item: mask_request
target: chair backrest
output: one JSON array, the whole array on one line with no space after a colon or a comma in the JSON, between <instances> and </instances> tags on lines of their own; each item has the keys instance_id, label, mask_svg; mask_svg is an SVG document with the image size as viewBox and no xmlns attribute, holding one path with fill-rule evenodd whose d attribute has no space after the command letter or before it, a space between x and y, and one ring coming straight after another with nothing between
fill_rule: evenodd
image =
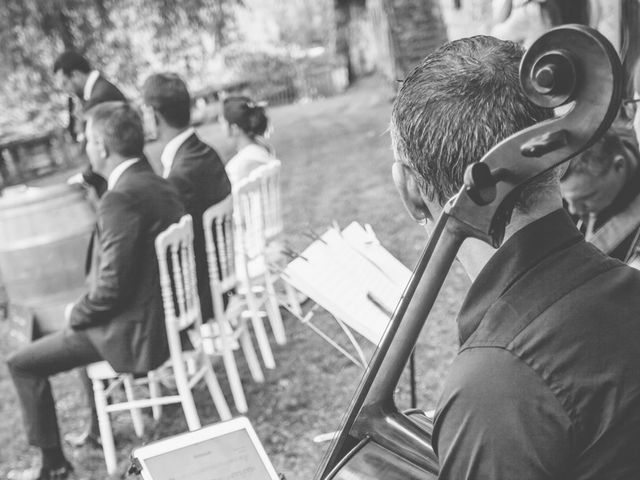
<instances>
[{"instance_id":1,"label":"chair backrest","mask_svg":"<svg viewBox=\"0 0 640 480\"><path fill-rule=\"evenodd\" d=\"M280 177L281 163L277 158L254 170L251 175L254 175L260 178L261 186L263 225L265 239L267 243L279 236L282 232L283 228L281 201L281 194Z\"/></svg>"},{"instance_id":2,"label":"chair backrest","mask_svg":"<svg viewBox=\"0 0 640 480\"><path fill-rule=\"evenodd\" d=\"M222 309L223 295L236 287L237 281L235 266L235 244L233 224L233 197L230 195L223 200L207 209L203 215L203 222L210 284L215 310L219 305Z\"/></svg>"},{"instance_id":3,"label":"chair backrest","mask_svg":"<svg viewBox=\"0 0 640 480\"><path fill-rule=\"evenodd\" d=\"M198 332L202 323L200 303L198 295L193 246L193 230L192 219L190 215L184 215L179 222L171 225L157 236L155 242L156 253L158 260L166 327L172 357L181 350L180 345L179 332L193 325Z\"/></svg>"},{"instance_id":4,"label":"chair backrest","mask_svg":"<svg viewBox=\"0 0 640 480\"><path fill-rule=\"evenodd\" d=\"M251 260L263 256L265 252L266 242L264 232L262 186L260 177L256 175L251 175L235 185L233 189L234 215L234 224L236 235L236 245L240 250L241 255L247 260Z\"/></svg>"}]
</instances>

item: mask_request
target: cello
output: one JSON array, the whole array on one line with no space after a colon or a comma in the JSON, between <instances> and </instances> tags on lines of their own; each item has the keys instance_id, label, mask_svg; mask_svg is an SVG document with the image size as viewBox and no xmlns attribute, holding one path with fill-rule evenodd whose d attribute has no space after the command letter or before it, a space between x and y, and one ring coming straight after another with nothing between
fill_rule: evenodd
<instances>
[{"instance_id":1,"label":"cello","mask_svg":"<svg viewBox=\"0 0 640 480\"><path fill-rule=\"evenodd\" d=\"M463 241L468 238L476 238L496 247L500 246L518 194L527 182L569 160L595 143L609 128L619 110L622 94L622 68L617 53L608 41L597 31L581 25L566 25L548 31L536 40L522 58L520 69L521 86L531 102L546 108L562 107L564 113L514 134L494 147L478 162L470 165L465 172L463 187L445 206L379 345L371 360L342 424L315 476L315 480L357 480L361 479L400 480L436 479L438 475L438 461L431 444L432 423L425 415L400 412L395 404L393 393L448 272Z\"/></svg>"}]
</instances>

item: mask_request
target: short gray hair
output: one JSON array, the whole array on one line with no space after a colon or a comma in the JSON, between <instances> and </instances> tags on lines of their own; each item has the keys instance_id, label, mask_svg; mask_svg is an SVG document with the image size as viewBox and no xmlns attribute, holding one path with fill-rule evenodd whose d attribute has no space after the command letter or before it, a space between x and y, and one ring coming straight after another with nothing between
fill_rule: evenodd
<instances>
[{"instance_id":1,"label":"short gray hair","mask_svg":"<svg viewBox=\"0 0 640 480\"><path fill-rule=\"evenodd\" d=\"M98 104L90 109L86 114L87 120L91 120L93 129L101 134L104 140L105 145L108 150L127 158L135 157L139 157L143 155L144 142L144 132L141 119L139 115L129 104L119 101L111 101Z\"/></svg>"},{"instance_id":2,"label":"short gray hair","mask_svg":"<svg viewBox=\"0 0 640 480\"><path fill-rule=\"evenodd\" d=\"M390 128L393 147L397 160L404 162L419 174L422 186L431 199L443 204L461 188L466 166L478 161L495 145L512 134L552 116L552 111L536 106L527 98L520 86L518 69L523 51L517 44L486 36L476 36L447 43L426 57L406 78L394 103ZM529 194L543 184L556 181L556 172L552 171L522 192L518 206L523 210Z\"/></svg>"}]
</instances>

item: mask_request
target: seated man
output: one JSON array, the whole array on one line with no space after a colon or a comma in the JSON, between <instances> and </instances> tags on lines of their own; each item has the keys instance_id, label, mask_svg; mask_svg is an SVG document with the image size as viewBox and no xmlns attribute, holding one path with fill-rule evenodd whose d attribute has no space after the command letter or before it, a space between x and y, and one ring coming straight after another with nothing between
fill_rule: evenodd
<instances>
[{"instance_id":1,"label":"seated man","mask_svg":"<svg viewBox=\"0 0 640 480\"><path fill-rule=\"evenodd\" d=\"M153 109L158 137L158 141L165 145L161 155L162 175L177 189L188 213L192 216L194 233L194 249L199 297L204 321L213 317L213 311L202 217L205 210L224 199L231 194L231 185L222 162L216 151L200 139L193 128L189 127L191 102L189 93L185 84L178 75L170 73L153 74L144 82L143 93L145 104Z\"/></svg>"},{"instance_id":2,"label":"seated man","mask_svg":"<svg viewBox=\"0 0 640 480\"><path fill-rule=\"evenodd\" d=\"M440 462L440 480L640 479L640 294L640 272L612 259L585 242L562 205L557 171L552 170L523 189L517 200L502 246L496 251L480 241L465 240L457 257L474 280L458 316L460 349L451 366L437 406L432 442ZM521 50L512 43L480 36L447 43L428 56L405 80L394 104L390 129L395 157L393 177L402 199L414 219L431 229L446 200L461 188L465 168L506 137L551 115L527 100L517 80Z\"/></svg>"},{"instance_id":3,"label":"seated man","mask_svg":"<svg viewBox=\"0 0 640 480\"><path fill-rule=\"evenodd\" d=\"M579 226L587 241L592 243L605 253L626 262L633 257L640 230L640 155L637 150L631 143L622 141L615 133L609 132L592 147L580 155L571 160L560 184L562 195L571 214L580 217Z\"/></svg>"},{"instance_id":4,"label":"seated man","mask_svg":"<svg viewBox=\"0 0 640 480\"><path fill-rule=\"evenodd\" d=\"M143 373L160 365L169 356L154 241L157 235L182 217L183 208L178 196L168 182L156 175L142 155L144 140L141 120L132 108L121 102L107 102L96 106L91 112L86 127L87 153L94 170L108 179L108 190L100 200L97 215L97 226L89 248L90 265L88 277L89 291L68 311L68 327L35 341L9 358L8 364L19 398L29 443L42 450L42 467L39 473L30 472L12 478L66 479L72 468L63 454L53 398L48 377L78 367L106 359L117 372Z\"/></svg>"}]
</instances>

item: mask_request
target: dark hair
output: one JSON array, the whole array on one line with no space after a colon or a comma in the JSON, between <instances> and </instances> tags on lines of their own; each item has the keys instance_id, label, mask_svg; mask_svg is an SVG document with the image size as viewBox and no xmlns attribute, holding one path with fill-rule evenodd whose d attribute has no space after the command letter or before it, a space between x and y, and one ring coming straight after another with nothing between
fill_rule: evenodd
<instances>
[{"instance_id":1,"label":"dark hair","mask_svg":"<svg viewBox=\"0 0 640 480\"><path fill-rule=\"evenodd\" d=\"M144 139L144 132L141 119L137 112L127 103L118 101L111 101L98 104L90 109L86 114L87 119L91 120L93 129L101 134L107 149L124 157L139 157L143 155Z\"/></svg>"},{"instance_id":2,"label":"dark hair","mask_svg":"<svg viewBox=\"0 0 640 480\"><path fill-rule=\"evenodd\" d=\"M74 71L78 71L84 73L89 73L91 70L91 66L88 60L81 54L75 51L67 50L58 56L54 63L53 70L56 74L60 69L65 76L69 76Z\"/></svg>"},{"instance_id":3,"label":"dark hair","mask_svg":"<svg viewBox=\"0 0 640 480\"><path fill-rule=\"evenodd\" d=\"M230 124L236 125L246 134L251 138L264 135L268 127L268 119L263 106L255 103L249 98L245 96L229 96L224 99L223 104L223 118Z\"/></svg>"},{"instance_id":4,"label":"dark hair","mask_svg":"<svg viewBox=\"0 0 640 480\"><path fill-rule=\"evenodd\" d=\"M573 174L588 174L595 177L601 176L608 172L616 155L626 155L625 149L621 139L615 132L609 131L592 146L584 152L572 159L563 177L564 180Z\"/></svg>"},{"instance_id":5,"label":"dark hair","mask_svg":"<svg viewBox=\"0 0 640 480\"><path fill-rule=\"evenodd\" d=\"M144 102L160 114L169 125L175 128L182 128L188 126L190 121L191 105L191 98L185 83L176 73L158 73L150 76L146 80L143 87L143 92Z\"/></svg>"},{"instance_id":6,"label":"dark hair","mask_svg":"<svg viewBox=\"0 0 640 480\"><path fill-rule=\"evenodd\" d=\"M394 103L390 129L394 151L398 160L408 163L420 176L426 193L441 205L459 190L463 182L464 171L469 164L479 161L492 147L513 133L552 116L552 111L537 106L528 100L520 86L518 68L523 51L517 44L485 36L474 36L445 44L426 57L406 78ZM521 195L517 206L524 210L528 208L523 203L534 190L533 186ZM557 172L553 171L542 177L535 187L540 188L540 182L547 183L556 178Z\"/></svg>"}]
</instances>

